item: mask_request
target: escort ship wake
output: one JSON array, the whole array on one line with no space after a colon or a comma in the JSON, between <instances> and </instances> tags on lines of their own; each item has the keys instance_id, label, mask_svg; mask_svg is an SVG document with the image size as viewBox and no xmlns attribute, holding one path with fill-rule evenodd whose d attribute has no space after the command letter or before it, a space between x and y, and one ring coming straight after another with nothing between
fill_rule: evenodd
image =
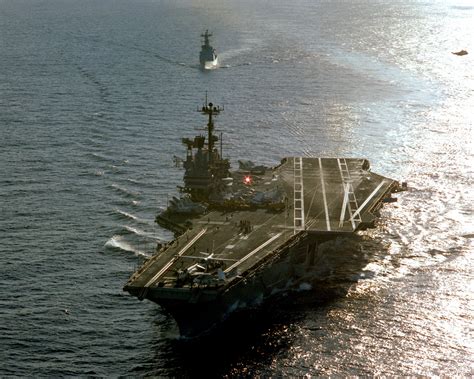
<instances>
[{"instance_id":1,"label":"escort ship wake","mask_svg":"<svg viewBox=\"0 0 474 379\"><path fill-rule=\"evenodd\" d=\"M206 70L210 69L214 69L218 67L218 57L214 48L210 44L209 38L213 35L206 30L204 34L200 34L203 39L200 54L200 65L201 69L205 69Z\"/></svg>"},{"instance_id":2,"label":"escort ship wake","mask_svg":"<svg viewBox=\"0 0 474 379\"><path fill-rule=\"evenodd\" d=\"M230 171L230 161L222 157L222 141L214 133L214 118L224 110L210 103L197 110L208 117L207 135L198 135L194 139L182 138L186 151L184 184L180 189L184 196L172 199L169 207L155 219L161 225L175 232L176 238L160 248L131 277L123 289L141 300L148 299L159 304L174 317L183 336L195 336L209 329L236 309L261 302L276 292L298 287L308 275L316 273L324 244L346 235L374 226L377 212L384 202L396 201L390 195L401 188L397 182L369 171L369 163L366 159L336 158L285 157L277 167L256 166L251 162L239 160L240 170Z\"/></svg>"}]
</instances>

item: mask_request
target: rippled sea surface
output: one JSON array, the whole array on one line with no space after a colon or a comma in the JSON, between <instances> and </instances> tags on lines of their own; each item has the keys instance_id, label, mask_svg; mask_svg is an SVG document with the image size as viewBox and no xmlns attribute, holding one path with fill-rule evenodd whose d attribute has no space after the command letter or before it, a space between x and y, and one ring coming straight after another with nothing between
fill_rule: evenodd
<instances>
[{"instance_id":1,"label":"rippled sea surface","mask_svg":"<svg viewBox=\"0 0 474 379\"><path fill-rule=\"evenodd\" d=\"M474 232L473 213L474 5L469 1L341 1L83 0L0 0L0 376L186 376L421 375L474 376ZM226 107L217 124L224 135L224 155L234 160L245 157L264 164L276 164L284 155L368 157L374 171L410 184L397 203L386 206L377 229L365 232L333 252L331 277L312 290L285 296L252 312L236 315L207 339L183 342L172 319L153 303L141 302L121 291L125 281L144 257L149 255L157 241L168 240L173 236L152 222L181 182L182 172L174 166L173 155L184 156L181 137L194 135L206 122L195 110L203 101L207 90L211 100ZM220 56L222 68L208 73L198 70L199 36L207 27L214 33L213 42ZM464 56L451 54L463 48L470 53Z\"/></svg>"}]
</instances>

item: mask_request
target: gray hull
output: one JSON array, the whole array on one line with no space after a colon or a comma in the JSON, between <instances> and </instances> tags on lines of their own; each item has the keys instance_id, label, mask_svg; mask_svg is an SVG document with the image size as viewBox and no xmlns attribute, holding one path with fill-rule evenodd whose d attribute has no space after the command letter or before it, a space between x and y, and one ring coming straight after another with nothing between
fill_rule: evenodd
<instances>
[{"instance_id":1,"label":"gray hull","mask_svg":"<svg viewBox=\"0 0 474 379\"><path fill-rule=\"evenodd\" d=\"M260 306L264 302L276 295L286 291L297 290L302 287L308 289L308 285L316 280L323 280L331 270L325 263L327 251L318 247L322 243L328 245L327 238L313 238L306 237L295 244L288 246L258 268L254 272L225 289L195 288L190 290L162 288L151 288L143 294L145 298L158 304L168 312L176 321L182 336L193 337L204 334L223 321L231 314L236 311Z\"/></svg>"}]
</instances>

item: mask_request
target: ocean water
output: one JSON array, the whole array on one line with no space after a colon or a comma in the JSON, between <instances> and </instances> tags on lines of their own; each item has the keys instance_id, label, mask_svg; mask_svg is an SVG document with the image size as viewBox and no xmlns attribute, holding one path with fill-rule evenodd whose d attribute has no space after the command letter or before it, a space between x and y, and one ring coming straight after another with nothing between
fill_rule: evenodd
<instances>
[{"instance_id":1,"label":"ocean water","mask_svg":"<svg viewBox=\"0 0 474 379\"><path fill-rule=\"evenodd\" d=\"M474 359L474 229L473 214L474 4L466 0L424 1L354 0L315 1L119 0L0 0L0 376L273 376L384 375L473 376ZM284 155L368 157L375 172L409 183L409 190L398 196L399 202L385 206L379 226L334 251L333 274L317 288L285 296L252 312L235 316L205 340L180 340L173 320L152 302L140 302L122 291L123 283L159 241L171 240L172 234L154 224L154 218L180 183L183 172L173 164L173 156L184 156L181 137L194 135L206 122L195 110L204 102L206 90L211 101L226 107L216 124L224 134L224 155L235 161L245 157L264 164L276 164ZM213 32L222 67L206 73L198 70L199 36L206 28ZM451 54L463 48L470 53L464 57Z\"/></svg>"}]
</instances>

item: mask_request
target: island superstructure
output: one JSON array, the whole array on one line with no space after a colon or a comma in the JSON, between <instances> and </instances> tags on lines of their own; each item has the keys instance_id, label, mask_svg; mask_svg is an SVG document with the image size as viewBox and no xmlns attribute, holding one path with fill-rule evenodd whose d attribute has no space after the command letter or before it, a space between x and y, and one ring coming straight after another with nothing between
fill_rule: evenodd
<instances>
[{"instance_id":1,"label":"island superstructure","mask_svg":"<svg viewBox=\"0 0 474 379\"><path fill-rule=\"evenodd\" d=\"M176 239L163 246L131 276L123 289L140 299L148 299L159 304L175 318L182 335L193 336L209 329L236 309L261 302L276 292L296 287L316 268L321 246L326 242L375 226L377 212L384 202L394 201L390 194L402 189L398 182L371 172L367 159L352 158L286 157L275 167L257 166L247 161L239 161L239 170L231 171L229 160L222 157L222 141L215 135L214 118L222 112L222 108L209 103L197 110L207 116L207 135L198 135L194 139L182 138L187 152L183 165L185 170L181 198L174 198L167 209L157 216L157 223L175 232Z\"/></svg>"}]
</instances>

